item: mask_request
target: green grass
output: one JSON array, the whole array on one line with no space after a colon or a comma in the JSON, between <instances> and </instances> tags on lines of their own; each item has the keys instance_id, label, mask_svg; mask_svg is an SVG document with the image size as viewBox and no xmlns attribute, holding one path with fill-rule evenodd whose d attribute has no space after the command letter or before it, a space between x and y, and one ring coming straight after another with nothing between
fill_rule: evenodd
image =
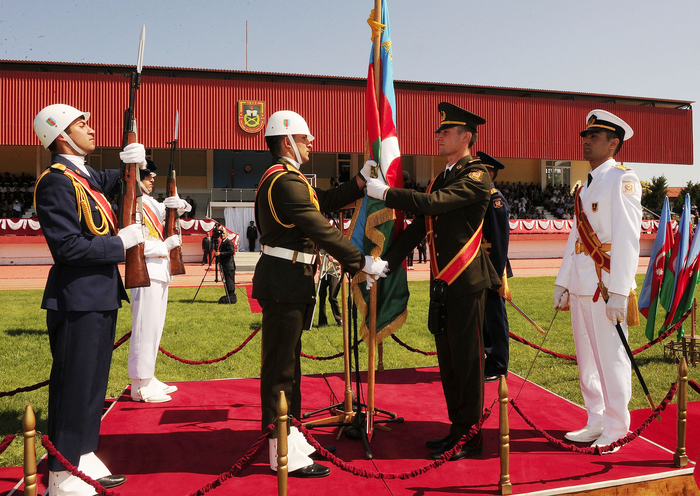
<instances>
[{"instance_id":1,"label":"green grass","mask_svg":"<svg viewBox=\"0 0 700 496\"><path fill-rule=\"evenodd\" d=\"M193 304L194 288L170 289L167 320L161 346L175 355L192 360L212 359L224 355L237 346L260 324L261 314L251 314L245 297L240 293L237 305L216 305L222 293L221 287L203 287ZM0 391L7 391L48 380L51 363L44 311L40 309L42 290L22 291L0 291L0 308L4 309L0 323ZM187 381L226 378L259 377L260 337L256 336L243 350L224 361L209 365L190 366L159 354L156 369L156 376L165 381ZM530 375L530 380L581 405L577 364L540 353ZM515 302L546 331L554 314L552 307L553 277L510 279ZM21 431L21 420L26 404L32 404L36 413L38 430L46 433L48 387L0 399L0 438ZM397 334L405 343L425 351L434 350L433 337L427 330L428 281L409 283L411 294L407 324ZM663 356L662 345L656 345L636 357L653 398L658 403L667 392L677 373L677 367ZM303 352L317 356L328 356L342 351L342 334L339 327L331 326L305 332L303 336ZM437 365L437 359L410 352L389 339L384 342L384 366L388 369ZM575 354L569 313L559 312L545 344L546 348L566 354ZM128 341L114 352L107 395L111 397L118 396L129 383L127 368ZM528 346L511 341L510 370L523 377L527 372L537 351ZM542 343L542 336L512 308L507 306L511 331L537 344ZM319 361L302 359L302 373L342 372L342 359ZM16 466L22 464L22 443L17 439L0 458L0 466ZM117 339L129 332L131 325L131 314L128 305L120 310L117 327ZM630 409L646 408L647 403L637 380L632 377L633 393ZM634 349L646 343L642 318L642 326L631 329L630 346ZM367 360L366 345L360 346L360 367L366 369ZM644 276L638 276L640 288Z\"/></svg>"}]
</instances>

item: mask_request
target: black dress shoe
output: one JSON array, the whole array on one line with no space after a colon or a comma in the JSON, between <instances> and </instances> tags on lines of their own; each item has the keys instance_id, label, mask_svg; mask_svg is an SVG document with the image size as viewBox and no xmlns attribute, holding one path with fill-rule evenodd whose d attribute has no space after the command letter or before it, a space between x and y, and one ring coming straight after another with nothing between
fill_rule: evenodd
<instances>
[{"instance_id":1,"label":"black dress shoe","mask_svg":"<svg viewBox=\"0 0 700 496\"><path fill-rule=\"evenodd\" d=\"M467 458L472 458L482 455L482 451L481 440L477 446L470 446L464 445L461 450L453 455L448 461L458 461ZM458 443L460 438L456 438L455 441L448 443L442 447L430 453L430 458L434 460L438 460L447 452L452 450Z\"/></svg>"},{"instance_id":2,"label":"black dress shoe","mask_svg":"<svg viewBox=\"0 0 700 496\"><path fill-rule=\"evenodd\" d=\"M449 434L442 438L434 439L426 441L426 447L435 450L439 449L449 442L453 440L453 436Z\"/></svg>"},{"instance_id":3,"label":"black dress shoe","mask_svg":"<svg viewBox=\"0 0 700 496\"><path fill-rule=\"evenodd\" d=\"M97 482L106 489L108 489L122 485L126 482L126 476L122 475L110 475L97 479Z\"/></svg>"},{"instance_id":4,"label":"black dress shoe","mask_svg":"<svg viewBox=\"0 0 700 496\"><path fill-rule=\"evenodd\" d=\"M289 473L288 477L307 478L318 478L325 477L331 474L330 468L316 463L312 463L312 464Z\"/></svg>"},{"instance_id":5,"label":"black dress shoe","mask_svg":"<svg viewBox=\"0 0 700 496\"><path fill-rule=\"evenodd\" d=\"M325 460L326 458L317 451L314 451L313 453L308 456L313 460ZM333 455L336 451L336 447L332 445L328 445L330 446L323 446L324 449Z\"/></svg>"}]
</instances>

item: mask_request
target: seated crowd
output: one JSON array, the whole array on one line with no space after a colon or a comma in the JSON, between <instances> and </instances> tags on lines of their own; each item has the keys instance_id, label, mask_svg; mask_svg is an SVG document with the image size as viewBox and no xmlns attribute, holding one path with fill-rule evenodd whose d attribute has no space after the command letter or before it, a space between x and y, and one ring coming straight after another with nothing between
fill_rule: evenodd
<instances>
[{"instance_id":1,"label":"seated crowd","mask_svg":"<svg viewBox=\"0 0 700 496\"><path fill-rule=\"evenodd\" d=\"M35 181L34 177L23 173L18 176L8 172L0 173L0 218L22 218L25 214L32 206Z\"/></svg>"}]
</instances>

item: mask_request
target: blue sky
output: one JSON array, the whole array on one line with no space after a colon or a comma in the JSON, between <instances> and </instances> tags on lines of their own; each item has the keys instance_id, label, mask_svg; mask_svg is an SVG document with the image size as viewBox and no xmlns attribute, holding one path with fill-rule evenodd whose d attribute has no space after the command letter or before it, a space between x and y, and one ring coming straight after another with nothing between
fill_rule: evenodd
<instances>
[{"instance_id":1,"label":"blue sky","mask_svg":"<svg viewBox=\"0 0 700 496\"><path fill-rule=\"evenodd\" d=\"M648 0L587 1L557 0L494 0L474 2L466 0L390 0L395 79L595 93L700 101L700 3L696 0L670 0L664 3ZM365 77L370 33L366 22L373 0L219 1L141 0L99 1L0 1L0 55L1 59L119 64L135 64L139 29L145 22L147 31L144 65L237 70L246 70L246 19L248 23L248 70L321 75ZM689 180L700 182L698 167L630 164L644 181L664 173L670 185L683 185ZM694 115L695 155L700 154L700 116Z\"/></svg>"}]
</instances>

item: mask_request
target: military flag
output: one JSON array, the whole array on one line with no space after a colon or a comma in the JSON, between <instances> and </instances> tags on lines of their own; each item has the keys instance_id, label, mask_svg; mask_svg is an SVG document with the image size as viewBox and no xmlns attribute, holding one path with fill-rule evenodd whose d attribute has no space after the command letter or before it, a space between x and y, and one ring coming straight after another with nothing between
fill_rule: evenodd
<instances>
[{"instance_id":1,"label":"military flag","mask_svg":"<svg viewBox=\"0 0 700 496\"><path fill-rule=\"evenodd\" d=\"M393 82L392 44L388 9L386 1L382 1L381 23L375 22L375 11L371 12L368 23L372 29L372 39L380 37L380 58L379 71L375 74L374 55L374 43L370 52L365 105L369 155L379 166L372 172L390 187L403 187L403 174L396 127L396 103ZM358 200L350 227L352 243L365 255L384 256L393 241L403 229L403 214L386 207L384 202L365 196L362 200ZM378 342L399 329L405 321L407 315L408 289L405 268L401 266L391 272L386 279L380 279L377 289L376 329ZM363 284L354 284L353 289L357 305L363 315L367 316L369 293ZM362 326L362 334L367 333L368 325L366 317ZM355 282L363 278L363 272Z\"/></svg>"},{"instance_id":2,"label":"military flag","mask_svg":"<svg viewBox=\"0 0 700 496\"><path fill-rule=\"evenodd\" d=\"M639 310L647 320L645 332L647 337L650 341L654 339L655 323L659 299L659 294L668 260L670 259L673 242L673 230L671 221L668 197L666 196L662 210L657 233L650 258L648 267L639 299Z\"/></svg>"},{"instance_id":3,"label":"military flag","mask_svg":"<svg viewBox=\"0 0 700 496\"><path fill-rule=\"evenodd\" d=\"M692 239L685 262L680 272L676 273L676 286L673 301L670 309L665 319L661 332L665 332L669 328L678 322L684 314L690 310L693 302L698 276L700 249L700 237L695 234ZM688 221L690 221L690 197L686 194L685 205L684 209L689 212L688 217ZM679 336L684 335L682 326L679 330ZM688 223L688 231L690 234L690 226Z\"/></svg>"},{"instance_id":4,"label":"military flag","mask_svg":"<svg viewBox=\"0 0 700 496\"><path fill-rule=\"evenodd\" d=\"M675 237L671 255L666 268L659 299L660 305L667 311L667 315L672 312L673 303L675 299L675 294L680 275L687 260L690 235L690 218L691 212L689 195L686 195L684 208L681 217L678 230Z\"/></svg>"}]
</instances>

